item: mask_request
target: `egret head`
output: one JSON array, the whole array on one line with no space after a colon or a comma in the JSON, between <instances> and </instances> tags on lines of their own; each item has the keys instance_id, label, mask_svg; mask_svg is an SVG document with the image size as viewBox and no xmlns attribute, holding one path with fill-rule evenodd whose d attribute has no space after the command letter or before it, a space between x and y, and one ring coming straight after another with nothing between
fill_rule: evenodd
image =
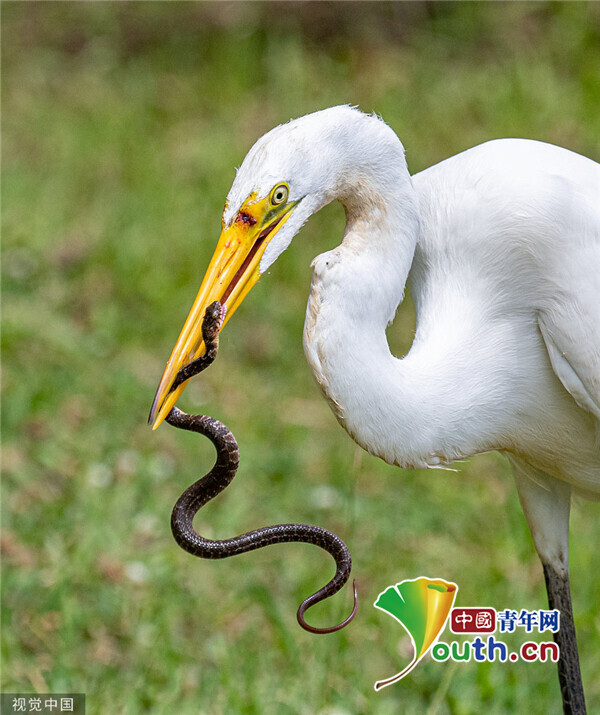
<instances>
[{"instance_id":1,"label":"egret head","mask_svg":"<svg viewBox=\"0 0 600 715\"><path fill-rule=\"evenodd\" d=\"M390 137L402 148L394 132L379 119L346 106L338 106L305 116L275 128L260 138L250 150L239 169L227 198L222 219L222 232L197 296L160 381L149 418L155 429L167 415L184 388L185 383L170 393L171 387L179 370L204 352L201 324L206 307L216 300L224 307L221 330L259 278L286 248L305 221L315 212L334 199L357 194L358 187L372 183L373 177L367 177L374 164L361 158L373 159L373 151L385 156ZM357 151L357 137L369 136L370 151Z\"/></svg>"}]
</instances>

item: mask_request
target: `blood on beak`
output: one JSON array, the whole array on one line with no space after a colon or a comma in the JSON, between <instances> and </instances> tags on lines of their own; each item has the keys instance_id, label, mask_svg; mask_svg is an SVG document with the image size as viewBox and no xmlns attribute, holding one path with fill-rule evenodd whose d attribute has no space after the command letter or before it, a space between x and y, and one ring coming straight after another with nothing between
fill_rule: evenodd
<instances>
[{"instance_id":1,"label":"blood on beak","mask_svg":"<svg viewBox=\"0 0 600 715\"><path fill-rule=\"evenodd\" d=\"M205 349L201 329L205 310L213 301L219 301L223 308L222 329L235 312L245 297L260 277L260 261L269 242L289 218L296 203L292 201L273 209L268 196L258 201L252 194L244 203L233 223L223 230L195 300L163 373L150 411L149 422L155 430L169 413L188 383L183 383L173 390L171 389L179 370L204 353Z\"/></svg>"}]
</instances>

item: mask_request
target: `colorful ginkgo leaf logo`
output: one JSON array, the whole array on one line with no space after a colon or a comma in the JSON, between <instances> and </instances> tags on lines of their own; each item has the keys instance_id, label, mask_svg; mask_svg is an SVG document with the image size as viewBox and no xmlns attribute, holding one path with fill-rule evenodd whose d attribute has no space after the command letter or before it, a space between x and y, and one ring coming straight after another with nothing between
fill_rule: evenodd
<instances>
[{"instance_id":1,"label":"colorful ginkgo leaf logo","mask_svg":"<svg viewBox=\"0 0 600 715\"><path fill-rule=\"evenodd\" d=\"M390 586L380 593L374 605L392 616L407 630L414 647L414 656L412 662L404 669L390 678L376 682L374 687L377 691L399 680L412 670L434 644L443 631L447 621L458 590L457 584L439 579L420 578L405 580L395 585Z\"/></svg>"}]
</instances>

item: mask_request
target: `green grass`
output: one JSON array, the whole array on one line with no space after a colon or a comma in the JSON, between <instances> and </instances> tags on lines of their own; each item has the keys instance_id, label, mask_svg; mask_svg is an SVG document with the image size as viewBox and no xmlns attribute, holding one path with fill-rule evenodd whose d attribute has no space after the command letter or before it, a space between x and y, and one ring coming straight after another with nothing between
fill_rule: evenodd
<instances>
[{"instance_id":1,"label":"green grass","mask_svg":"<svg viewBox=\"0 0 600 715\"><path fill-rule=\"evenodd\" d=\"M372 682L395 672L411 658L404 632L371 604L388 584L423 574L458 582L460 604L518 608L545 607L543 580L506 462L497 454L481 455L448 472L401 472L361 452L339 427L318 392L302 353L301 334L313 255L336 245L344 227L339 205L321 211L260 283L222 336L219 361L187 389L181 407L217 416L229 425L240 443L242 466L234 484L196 520L201 532L223 537L271 522L308 521L335 530L351 548L360 597L359 613L351 628L322 638L300 631L294 618L298 603L331 576L330 558L305 545L280 546L221 562L201 562L178 550L169 532L170 509L182 490L213 463L210 443L164 426L154 433L145 424L153 392L218 237L221 208L236 167L255 139L280 121L343 101L380 113L403 138L413 172L487 138L522 135L550 141L600 159L600 5L578 3L548 4L358 4L3 3L3 496L3 690L87 692L89 713L452 713L561 712L554 665L422 664L403 682L376 695ZM575 612L589 711L600 711L600 567L597 556L597 505L579 502L573 508L571 565ZM349 589L310 613L311 622L328 625L350 610ZM413 317L409 304L403 306L389 337L399 355L410 345Z\"/></svg>"}]
</instances>

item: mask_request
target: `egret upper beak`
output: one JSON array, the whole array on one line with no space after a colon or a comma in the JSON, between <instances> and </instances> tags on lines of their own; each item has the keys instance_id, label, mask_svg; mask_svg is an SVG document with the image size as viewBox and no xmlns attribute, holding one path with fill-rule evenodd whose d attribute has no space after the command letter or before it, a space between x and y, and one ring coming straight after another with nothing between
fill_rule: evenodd
<instances>
[{"instance_id":1,"label":"egret upper beak","mask_svg":"<svg viewBox=\"0 0 600 715\"><path fill-rule=\"evenodd\" d=\"M174 380L180 369L204 353L204 345L201 328L205 310L213 301L219 301L223 307L222 329L260 276L259 265L266 246L287 220L298 202L290 201L274 207L268 196L258 201L253 193L243 204L234 222L222 232L196 298L165 368L156 393L149 416L149 421L155 430L169 413L185 388L185 382L171 392Z\"/></svg>"}]
</instances>

